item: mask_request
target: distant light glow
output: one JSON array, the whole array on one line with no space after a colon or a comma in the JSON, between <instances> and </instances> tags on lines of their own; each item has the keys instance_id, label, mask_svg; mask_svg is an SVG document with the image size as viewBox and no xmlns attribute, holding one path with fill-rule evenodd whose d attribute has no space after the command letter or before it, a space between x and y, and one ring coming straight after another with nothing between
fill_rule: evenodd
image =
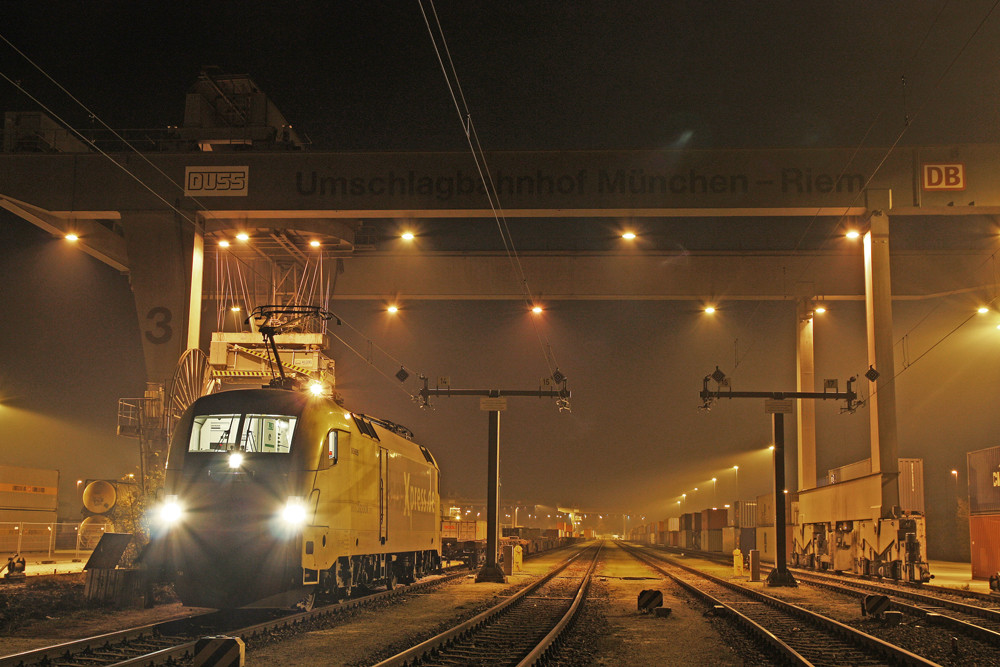
<instances>
[{"instance_id":1,"label":"distant light glow","mask_svg":"<svg viewBox=\"0 0 1000 667\"><path fill-rule=\"evenodd\" d=\"M708 306L704 308L704 312L707 314L713 314L716 312L716 308L712 306Z\"/></svg>"},{"instance_id":2,"label":"distant light glow","mask_svg":"<svg viewBox=\"0 0 1000 667\"><path fill-rule=\"evenodd\" d=\"M733 469L738 471L739 467L738 465L734 465L733 468Z\"/></svg>"},{"instance_id":3,"label":"distant light glow","mask_svg":"<svg viewBox=\"0 0 1000 667\"><path fill-rule=\"evenodd\" d=\"M67 233L64 238L69 241L73 242L77 241L79 238L78 234L72 233Z\"/></svg>"},{"instance_id":4,"label":"distant light glow","mask_svg":"<svg viewBox=\"0 0 1000 667\"><path fill-rule=\"evenodd\" d=\"M230 310L232 311L230 312L239 312L241 311L241 307L238 305L233 305Z\"/></svg>"},{"instance_id":5,"label":"distant light glow","mask_svg":"<svg viewBox=\"0 0 1000 667\"><path fill-rule=\"evenodd\" d=\"M622 238L626 240L633 240L636 238L636 234L630 231L629 231L622 234Z\"/></svg>"},{"instance_id":6,"label":"distant light glow","mask_svg":"<svg viewBox=\"0 0 1000 667\"><path fill-rule=\"evenodd\" d=\"M769 451L773 451L775 448L775 446L774 445L770 445L768 448Z\"/></svg>"},{"instance_id":7,"label":"distant light glow","mask_svg":"<svg viewBox=\"0 0 1000 667\"><path fill-rule=\"evenodd\" d=\"M405 240L406 241L411 241L415 238L415 234L413 232L407 231L401 234L401 239Z\"/></svg>"},{"instance_id":8,"label":"distant light glow","mask_svg":"<svg viewBox=\"0 0 1000 667\"><path fill-rule=\"evenodd\" d=\"M977 312L980 314L985 314L989 312L989 308L988 308L984 306L979 308L978 307Z\"/></svg>"},{"instance_id":9,"label":"distant light glow","mask_svg":"<svg viewBox=\"0 0 1000 667\"><path fill-rule=\"evenodd\" d=\"M853 240L858 239L860 236L860 232L856 230L850 230L845 234L846 238Z\"/></svg>"},{"instance_id":10,"label":"distant light glow","mask_svg":"<svg viewBox=\"0 0 1000 667\"><path fill-rule=\"evenodd\" d=\"M321 243L317 240L311 240L309 244L310 246L315 248L320 247Z\"/></svg>"},{"instance_id":11,"label":"distant light glow","mask_svg":"<svg viewBox=\"0 0 1000 667\"><path fill-rule=\"evenodd\" d=\"M826 308L823 306L817 306L813 311L817 314L822 314L826 312Z\"/></svg>"},{"instance_id":12,"label":"distant light glow","mask_svg":"<svg viewBox=\"0 0 1000 667\"><path fill-rule=\"evenodd\" d=\"M244 242L249 240L249 234L245 233L246 232L241 232L236 235L237 240L244 241Z\"/></svg>"},{"instance_id":13,"label":"distant light glow","mask_svg":"<svg viewBox=\"0 0 1000 667\"><path fill-rule=\"evenodd\" d=\"M225 248L229 247L230 245L229 241L225 240L223 240L219 242L219 246Z\"/></svg>"},{"instance_id":14,"label":"distant light glow","mask_svg":"<svg viewBox=\"0 0 1000 667\"><path fill-rule=\"evenodd\" d=\"M394 305L391 305L387 307L387 312L394 314L398 312L398 306Z\"/></svg>"},{"instance_id":15,"label":"distant light glow","mask_svg":"<svg viewBox=\"0 0 1000 667\"><path fill-rule=\"evenodd\" d=\"M543 312L543 308L539 306L534 306L531 310L532 313L539 314Z\"/></svg>"}]
</instances>

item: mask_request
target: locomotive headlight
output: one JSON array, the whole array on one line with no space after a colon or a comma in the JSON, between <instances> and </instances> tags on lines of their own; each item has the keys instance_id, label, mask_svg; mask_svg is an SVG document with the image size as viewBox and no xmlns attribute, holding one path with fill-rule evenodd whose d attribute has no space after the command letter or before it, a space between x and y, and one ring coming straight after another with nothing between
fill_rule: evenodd
<instances>
[{"instance_id":1,"label":"locomotive headlight","mask_svg":"<svg viewBox=\"0 0 1000 667\"><path fill-rule=\"evenodd\" d=\"M243 463L244 458L242 453L238 452L234 452L229 455L228 462L229 468L234 469L240 468Z\"/></svg>"},{"instance_id":2,"label":"locomotive headlight","mask_svg":"<svg viewBox=\"0 0 1000 667\"><path fill-rule=\"evenodd\" d=\"M281 512L281 519L288 525L292 527L300 527L306 524L307 514L305 505L301 499L296 497L289 498Z\"/></svg>"},{"instance_id":3,"label":"locomotive headlight","mask_svg":"<svg viewBox=\"0 0 1000 667\"><path fill-rule=\"evenodd\" d=\"M160 507L159 512L160 521L167 526L173 525L179 522L183 515L183 509L176 496L168 496L165 501Z\"/></svg>"}]
</instances>

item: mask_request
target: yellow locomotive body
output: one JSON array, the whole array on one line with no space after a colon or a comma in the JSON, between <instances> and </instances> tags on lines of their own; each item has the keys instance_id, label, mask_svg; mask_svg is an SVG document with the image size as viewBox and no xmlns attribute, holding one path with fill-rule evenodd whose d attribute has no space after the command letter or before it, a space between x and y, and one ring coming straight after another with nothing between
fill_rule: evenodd
<instances>
[{"instance_id":1,"label":"yellow locomotive body","mask_svg":"<svg viewBox=\"0 0 1000 667\"><path fill-rule=\"evenodd\" d=\"M249 605L283 606L314 598L315 594L346 595L356 586L372 587L410 581L440 566L439 471L431 452L412 441L405 428L346 411L328 399L282 389L226 391L197 399L178 422L170 447L161 516L154 531L150 560L173 574L178 594L186 605L225 608Z\"/></svg>"}]
</instances>

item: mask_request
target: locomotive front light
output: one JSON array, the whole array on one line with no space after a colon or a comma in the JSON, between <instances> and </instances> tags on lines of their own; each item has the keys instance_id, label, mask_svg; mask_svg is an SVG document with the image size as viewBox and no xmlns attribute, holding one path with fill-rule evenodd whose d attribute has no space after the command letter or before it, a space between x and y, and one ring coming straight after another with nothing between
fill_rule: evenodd
<instances>
[{"instance_id":1,"label":"locomotive front light","mask_svg":"<svg viewBox=\"0 0 1000 667\"><path fill-rule=\"evenodd\" d=\"M242 453L238 452L234 452L229 455L228 462L229 468L234 469L238 469L242 466L244 458Z\"/></svg>"},{"instance_id":2,"label":"locomotive front light","mask_svg":"<svg viewBox=\"0 0 1000 667\"><path fill-rule=\"evenodd\" d=\"M183 515L183 509L176 496L168 496L164 503L159 507L159 517L161 522L167 526L173 525L179 522Z\"/></svg>"},{"instance_id":3,"label":"locomotive front light","mask_svg":"<svg viewBox=\"0 0 1000 667\"><path fill-rule=\"evenodd\" d=\"M307 517L306 507L301 498L294 497L289 498L281 512L281 518L289 527L300 527L305 525Z\"/></svg>"}]
</instances>

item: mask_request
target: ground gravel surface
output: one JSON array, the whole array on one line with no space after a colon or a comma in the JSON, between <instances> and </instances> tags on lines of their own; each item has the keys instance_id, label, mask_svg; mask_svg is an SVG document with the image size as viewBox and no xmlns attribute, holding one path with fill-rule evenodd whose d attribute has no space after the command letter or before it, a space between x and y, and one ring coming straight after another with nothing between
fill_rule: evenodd
<instances>
[{"instance_id":1,"label":"ground gravel surface","mask_svg":"<svg viewBox=\"0 0 1000 667\"><path fill-rule=\"evenodd\" d=\"M70 575L28 577L23 583L0 583L0 656L10 655L58 643L199 613L207 610L182 607L168 588L156 590L156 603L151 609L119 609L87 601L84 596L84 573Z\"/></svg>"}]
</instances>

